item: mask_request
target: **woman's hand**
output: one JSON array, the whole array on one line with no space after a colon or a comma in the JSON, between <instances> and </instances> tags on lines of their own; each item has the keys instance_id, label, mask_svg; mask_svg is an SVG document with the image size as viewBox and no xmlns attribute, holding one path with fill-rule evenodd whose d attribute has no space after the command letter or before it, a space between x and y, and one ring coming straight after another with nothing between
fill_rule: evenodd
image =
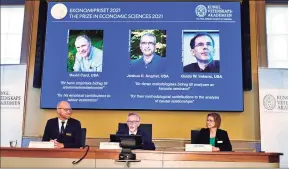
<instances>
[{"instance_id":1,"label":"woman's hand","mask_svg":"<svg viewBox=\"0 0 289 169\"><path fill-rule=\"evenodd\" d=\"M221 150L217 147L212 147L212 151L214 152L219 151Z\"/></svg>"}]
</instances>

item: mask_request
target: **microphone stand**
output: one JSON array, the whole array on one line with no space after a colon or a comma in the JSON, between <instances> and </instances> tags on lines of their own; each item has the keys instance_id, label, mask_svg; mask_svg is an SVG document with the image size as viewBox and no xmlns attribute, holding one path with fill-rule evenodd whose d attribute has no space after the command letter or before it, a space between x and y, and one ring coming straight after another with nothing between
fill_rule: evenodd
<instances>
[{"instance_id":1,"label":"microphone stand","mask_svg":"<svg viewBox=\"0 0 289 169\"><path fill-rule=\"evenodd\" d=\"M89 150L90 146L88 145L84 145L86 146L82 148L85 149L83 148L87 147L87 149L84 155L83 154L83 158L82 156L78 161L73 161L72 164L76 164L82 161L86 156Z\"/></svg>"}]
</instances>

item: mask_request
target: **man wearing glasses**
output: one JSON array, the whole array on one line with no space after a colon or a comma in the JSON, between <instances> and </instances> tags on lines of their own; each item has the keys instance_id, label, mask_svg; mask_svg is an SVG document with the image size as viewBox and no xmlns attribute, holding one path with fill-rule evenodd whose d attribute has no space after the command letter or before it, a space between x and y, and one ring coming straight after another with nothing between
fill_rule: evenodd
<instances>
[{"instance_id":1,"label":"man wearing glasses","mask_svg":"<svg viewBox=\"0 0 289 169\"><path fill-rule=\"evenodd\" d=\"M102 71L103 51L93 46L92 45L91 40L88 36L84 35L81 35L77 37L75 41L75 45L77 52L75 57L75 61L74 66L73 68L74 72L102 72Z\"/></svg>"},{"instance_id":2,"label":"man wearing glasses","mask_svg":"<svg viewBox=\"0 0 289 169\"><path fill-rule=\"evenodd\" d=\"M213 39L209 34L205 33L200 33L195 36L195 37L191 39L190 44L191 51L191 55L196 58L197 62L196 63L192 63L184 67L184 72L208 72L219 73L219 61L213 59L215 51L214 47L215 43Z\"/></svg>"},{"instance_id":3,"label":"man wearing glasses","mask_svg":"<svg viewBox=\"0 0 289 169\"><path fill-rule=\"evenodd\" d=\"M134 113L130 113L127 118L127 127L125 128L119 129L116 134L129 135L141 135L142 137L142 147L141 145L140 149L149 150L155 150L155 146L151 139L149 137L144 131L139 128L140 122L140 116L138 114Z\"/></svg>"},{"instance_id":4,"label":"man wearing glasses","mask_svg":"<svg viewBox=\"0 0 289 169\"><path fill-rule=\"evenodd\" d=\"M58 117L54 118L48 120L46 124L43 136L42 141L49 141L54 142L54 147L57 148L80 148L81 146L81 124L78 120L71 118L72 112L72 110L69 103L65 101L60 101L57 106L57 109Z\"/></svg>"},{"instance_id":5,"label":"man wearing glasses","mask_svg":"<svg viewBox=\"0 0 289 169\"><path fill-rule=\"evenodd\" d=\"M140 49L142 53L142 56L138 59L132 61L130 65L131 71L131 73L164 73L165 69L165 67L164 58L160 56L155 53L156 47L156 38L154 34L148 33L146 33L141 37L140 42Z\"/></svg>"}]
</instances>

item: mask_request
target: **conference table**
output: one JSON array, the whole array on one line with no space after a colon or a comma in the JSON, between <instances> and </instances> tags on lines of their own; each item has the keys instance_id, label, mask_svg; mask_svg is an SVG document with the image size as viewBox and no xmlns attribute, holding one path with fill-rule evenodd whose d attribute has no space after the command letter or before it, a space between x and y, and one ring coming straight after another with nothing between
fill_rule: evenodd
<instances>
[{"instance_id":1,"label":"conference table","mask_svg":"<svg viewBox=\"0 0 289 169\"><path fill-rule=\"evenodd\" d=\"M87 148L83 149L65 149L23 148L1 147L1 167L38 167L59 168L57 167L72 168L86 167L93 168L149 168L161 168L204 167L252 167L279 168L279 158L282 153L249 152L202 152L174 151L157 151L135 150L131 152L135 153L138 161L128 162L122 162L118 161L120 150L110 150L91 148L87 151ZM76 164L72 163L79 160L87 152L87 153L83 160Z\"/></svg>"}]
</instances>

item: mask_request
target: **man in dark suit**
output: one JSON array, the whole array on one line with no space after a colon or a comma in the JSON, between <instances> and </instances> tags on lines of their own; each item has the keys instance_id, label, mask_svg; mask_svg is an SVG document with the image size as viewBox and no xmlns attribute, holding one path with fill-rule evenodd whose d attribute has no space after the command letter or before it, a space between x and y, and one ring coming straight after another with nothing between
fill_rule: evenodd
<instances>
[{"instance_id":1,"label":"man in dark suit","mask_svg":"<svg viewBox=\"0 0 289 169\"><path fill-rule=\"evenodd\" d=\"M81 146L81 124L78 120L71 118L72 112L72 110L69 103L65 101L62 101L58 103L57 108L58 117L54 118L48 120L46 124L43 136L42 141L49 141L54 142L54 147L57 148L80 148Z\"/></svg>"},{"instance_id":2,"label":"man in dark suit","mask_svg":"<svg viewBox=\"0 0 289 169\"><path fill-rule=\"evenodd\" d=\"M218 60L214 60L213 56L214 58L215 48L214 50L215 44L214 40L209 34L205 33L200 33L195 36L195 37L191 39L190 44L191 51L191 55L196 58L197 62L196 63L192 63L188 65L184 66L184 72L205 72L218 73L220 72L219 67L220 65Z\"/></svg>"},{"instance_id":3,"label":"man in dark suit","mask_svg":"<svg viewBox=\"0 0 289 169\"><path fill-rule=\"evenodd\" d=\"M149 150L155 150L155 146L151 139L146 132L145 132L139 128L140 122L140 117L138 114L134 113L130 113L127 118L127 127L119 129L116 134L131 135L141 135L142 137L142 143L141 147L137 147L140 149Z\"/></svg>"},{"instance_id":4,"label":"man in dark suit","mask_svg":"<svg viewBox=\"0 0 289 169\"><path fill-rule=\"evenodd\" d=\"M153 34L149 33L145 33L141 38L140 40L140 44L139 46L142 53L142 55L139 59L133 60L131 61L130 68L131 73L146 73L150 74L159 73L165 73L165 59L155 53L156 47L156 36Z\"/></svg>"}]
</instances>

